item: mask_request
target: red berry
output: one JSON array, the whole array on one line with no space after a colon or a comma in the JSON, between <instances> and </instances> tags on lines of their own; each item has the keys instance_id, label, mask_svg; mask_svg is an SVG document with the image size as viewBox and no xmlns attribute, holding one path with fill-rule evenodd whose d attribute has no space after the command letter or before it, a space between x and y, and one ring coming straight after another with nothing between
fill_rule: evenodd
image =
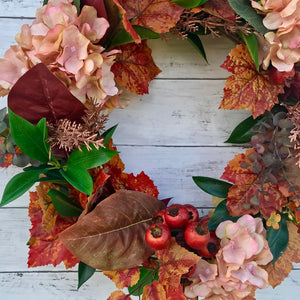
<instances>
[{"instance_id":1,"label":"red berry","mask_svg":"<svg viewBox=\"0 0 300 300\"><path fill-rule=\"evenodd\" d=\"M188 224L189 216L188 210L182 205L178 204L174 204L170 206L165 210L165 219L167 224L172 228L180 228L185 226Z\"/></svg>"},{"instance_id":2,"label":"red berry","mask_svg":"<svg viewBox=\"0 0 300 300\"><path fill-rule=\"evenodd\" d=\"M210 217L206 215L206 216L201 217L199 221L201 225L207 225L207 224L210 219Z\"/></svg>"},{"instance_id":3,"label":"red berry","mask_svg":"<svg viewBox=\"0 0 300 300\"><path fill-rule=\"evenodd\" d=\"M269 71L269 76L271 81L276 85L285 83L286 80L290 77L294 77L295 73L295 71L293 68L291 71L287 72L283 71L283 72L278 71L276 68L272 67Z\"/></svg>"},{"instance_id":4,"label":"red berry","mask_svg":"<svg viewBox=\"0 0 300 300\"><path fill-rule=\"evenodd\" d=\"M196 264L190 267L188 272L182 275L183 278L187 278L193 275L196 269Z\"/></svg>"},{"instance_id":5,"label":"red berry","mask_svg":"<svg viewBox=\"0 0 300 300\"><path fill-rule=\"evenodd\" d=\"M214 232L210 232L210 238L207 244L197 250L200 255L206 258L210 258L216 255L220 247L219 241Z\"/></svg>"},{"instance_id":6,"label":"red berry","mask_svg":"<svg viewBox=\"0 0 300 300\"><path fill-rule=\"evenodd\" d=\"M194 222L189 224L188 224L185 230L184 235L186 243L191 247L196 250L202 247L208 243L210 237L210 233L207 226L205 225L201 225L200 222Z\"/></svg>"},{"instance_id":7,"label":"red berry","mask_svg":"<svg viewBox=\"0 0 300 300\"><path fill-rule=\"evenodd\" d=\"M165 248L168 244L171 238L171 234L170 230L168 226L164 224L151 224L147 230L146 229L145 238L146 242L150 248L152 248L156 250L160 250Z\"/></svg>"},{"instance_id":8,"label":"red berry","mask_svg":"<svg viewBox=\"0 0 300 300\"><path fill-rule=\"evenodd\" d=\"M166 224L165 218L164 213L165 215L165 210L160 210L162 211L157 212L153 218L153 222L156 223L162 224Z\"/></svg>"},{"instance_id":9,"label":"red berry","mask_svg":"<svg viewBox=\"0 0 300 300\"><path fill-rule=\"evenodd\" d=\"M189 216L189 221L188 221L189 223L193 222L197 222L199 218L199 214L197 208L190 204L185 204L184 207L188 210Z\"/></svg>"}]
</instances>

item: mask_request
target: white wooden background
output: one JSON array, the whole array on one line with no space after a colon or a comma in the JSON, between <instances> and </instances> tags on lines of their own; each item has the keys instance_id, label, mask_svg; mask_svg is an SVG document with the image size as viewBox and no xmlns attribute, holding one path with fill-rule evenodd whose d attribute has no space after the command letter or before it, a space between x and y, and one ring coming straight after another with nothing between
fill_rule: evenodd
<instances>
[{"instance_id":1,"label":"white wooden background","mask_svg":"<svg viewBox=\"0 0 300 300\"><path fill-rule=\"evenodd\" d=\"M152 178L159 189L161 198L173 197L173 202L195 204L204 215L211 206L210 197L198 189L192 180L192 176L202 175L219 178L229 160L237 153L245 151L240 147L234 147L223 143L228 137L233 128L242 120L249 115L247 111L218 111L225 79L230 74L218 67L234 45L226 39L213 40L209 37L203 38L208 58L208 65L187 41L172 40L168 42L157 40L149 42L156 64L164 71L150 84L150 94L143 96L131 96L130 106L123 110L115 110L110 117L109 125L119 124L114 140L126 165L126 171L137 173L143 170ZM27 248L26 243L29 238L29 219L27 213L28 193L8 206L0 209L0 299L64 299L96 299L105 300L115 288L114 284L98 271L78 292L77 287L77 268L66 271L62 265L56 268L49 266L27 269ZM0 58L14 41L14 37L24 23L31 24L35 11L41 4L43 0L0 0ZM299 299L300 287L300 269L299 264L281 286L257 292L257 300ZM7 181L18 172L18 168L0 169L0 197ZM5 99L1 100L1 107L5 106Z\"/></svg>"}]
</instances>

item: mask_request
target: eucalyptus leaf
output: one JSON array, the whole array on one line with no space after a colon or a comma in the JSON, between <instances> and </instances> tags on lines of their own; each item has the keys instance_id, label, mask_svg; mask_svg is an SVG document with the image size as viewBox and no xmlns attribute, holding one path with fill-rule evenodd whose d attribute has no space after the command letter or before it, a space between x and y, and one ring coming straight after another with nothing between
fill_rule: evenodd
<instances>
[{"instance_id":1,"label":"eucalyptus leaf","mask_svg":"<svg viewBox=\"0 0 300 300\"><path fill-rule=\"evenodd\" d=\"M251 140L252 136L256 134L257 133L253 131L253 129L264 117L265 116L260 116L255 119L251 116L241 122L233 131L230 136L225 142L227 143L240 144L249 143Z\"/></svg>"},{"instance_id":2,"label":"eucalyptus leaf","mask_svg":"<svg viewBox=\"0 0 300 300\"><path fill-rule=\"evenodd\" d=\"M41 174L47 171L48 170L30 170L32 171L23 172L16 175L8 182L4 190L4 191L0 205L0 207L1 207L11 202L16 199L22 195L29 189L33 186L33 184L39 180L40 174Z\"/></svg>"},{"instance_id":3,"label":"eucalyptus leaf","mask_svg":"<svg viewBox=\"0 0 300 300\"><path fill-rule=\"evenodd\" d=\"M118 125L117 123L116 125L115 125L112 127L106 130L102 135L103 139L104 137L104 141L103 145L106 147L108 146L109 142L113 135Z\"/></svg>"},{"instance_id":4,"label":"eucalyptus leaf","mask_svg":"<svg viewBox=\"0 0 300 300\"><path fill-rule=\"evenodd\" d=\"M86 169L88 169L96 167L101 165L107 162L114 156L119 152L106 148L102 148L101 146L98 150L91 143L90 145L92 149L88 150L86 146L82 146L81 150L77 149L71 153L69 157L67 162L68 168L77 169L81 168Z\"/></svg>"},{"instance_id":5,"label":"eucalyptus leaf","mask_svg":"<svg viewBox=\"0 0 300 300\"><path fill-rule=\"evenodd\" d=\"M96 269L82 262L79 262L78 271L78 289L95 273Z\"/></svg>"},{"instance_id":6,"label":"eucalyptus leaf","mask_svg":"<svg viewBox=\"0 0 300 300\"><path fill-rule=\"evenodd\" d=\"M203 4L209 0L188 0L190 1L184 0L170 0L174 3L178 5L187 9L193 8Z\"/></svg>"},{"instance_id":7,"label":"eucalyptus leaf","mask_svg":"<svg viewBox=\"0 0 300 300\"><path fill-rule=\"evenodd\" d=\"M75 188L81 192L86 194L88 195L92 194L93 188L93 181L91 176L90 175L84 168L80 167L72 167L68 166L67 170L60 170L60 174Z\"/></svg>"},{"instance_id":8,"label":"eucalyptus leaf","mask_svg":"<svg viewBox=\"0 0 300 300\"><path fill-rule=\"evenodd\" d=\"M63 193L59 191L54 189L50 189L47 194L51 199L55 209L60 215L67 217L76 217L80 216L83 210L81 208L74 204L74 202Z\"/></svg>"},{"instance_id":9,"label":"eucalyptus leaf","mask_svg":"<svg viewBox=\"0 0 300 300\"><path fill-rule=\"evenodd\" d=\"M118 32L112 39L109 45L109 48L111 48L125 44L129 43L134 42L134 41L131 35L123 28L123 29ZM161 35L148 28L137 25L132 25L133 29L135 30L142 40L145 39L157 39L161 37Z\"/></svg>"},{"instance_id":10,"label":"eucalyptus leaf","mask_svg":"<svg viewBox=\"0 0 300 300\"><path fill-rule=\"evenodd\" d=\"M194 176L193 179L197 186L201 188L202 190L211 195L221 198L227 198L228 192L232 184L231 184L227 182L212 178L208 177L198 176Z\"/></svg>"},{"instance_id":11,"label":"eucalyptus leaf","mask_svg":"<svg viewBox=\"0 0 300 300\"><path fill-rule=\"evenodd\" d=\"M263 24L262 19L263 21L263 17L256 12L255 10L251 5L251 1L247 0L228 0L229 3L236 13L244 19L258 31L263 34L267 34L268 30Z\"/></svg>"},{"instance_id":12,"label":"eucalyptus leaf","mask_svg":"<svg viewBox=\"0 0 300 300\"><path fill-rule=\"evenodd\" d=\"M143 289L146 285L150 284L155 280L159 280L158 271L156 270L148 269L144 268L140 268L140 276L138 281L135 285L128 287L128 290L130 294L134 296L138 296L142 294L143 293Z\"/></svg>"},{"instance_id":13,"label":"eucalyptus leaf","mask_svg":"<svg viewBox=\"0 0 300 300\"><path fill-rule=\"evenodd\" d=\"M15 114L9 109L9 115L11 134L15 142L23 152L32 158L42 162L46 162L50 159L47 151L45 147L44 135L40 129L21 117Z\"/></svg>"},{"instance_id":14,"label":"eucalyptus leaf","mask_svg":"<svg viewBox=\"0 0 300 300\"><path fill-rule=\"evenodd\" d=\"M239 33L240 35L243 39L246 44L247 47L254 62L256 67L256 70L259 71L259 64L258 47L258 43L256 37L254 33L250 33L247 35L240 31Z\"/></svg>"},{"instance_id":15,"label":"eucalyptus leaf","mask_svg":"<svg viewBox=\"0 0 300 300\"><path fill-rule=\"evenodd\" d=\"M205 60L208 63L206 55L205 50L201 41L201 40L198 35L190 32L186 32L188 40L198 51L202 56Z\"/></svg>"},{"instance_id":16,"label":"eucalyptus leaf","mask_svg":"<svg viewBox=\"0 0 300 300\"><path fill-rule=\"evenodd\" d=\"M207 224L208 228L212 231L216 230L216 229L221 222L228 220L235 222L237 221L239 217L232 217L229 213L227 209L226 202L226 199L219 203L219 204L215 209L213 214Z\"/></svg>"},{"instance_id":17,"label":"eucalyptus leaf","mask_svg":"<svg viewBox=\"0 0 300 300\"><path fill-rule=\"evenodd\" d=\"M6 106L4 109L3 107L0 111L0 121L4 121L5 117L7 113L7 111Z\"/></svg>"},{"instance_id":18,"label":"eucalyptus leaf","mask_svg":"<svg viewBox=\"0 0 300 300\"><path fill-rule=\"evenodd\" d=\"M273 256L273 262L274 264L277 260L283 253L286 249L288 245L289 238L289 234L287 226L286 219L283 217L279 223L279 229L277 229L277 230L272 227L268 227L267 229L267 233L266 238L268 242L270 249L271 252Z\"/></svg>"}]
</instances>

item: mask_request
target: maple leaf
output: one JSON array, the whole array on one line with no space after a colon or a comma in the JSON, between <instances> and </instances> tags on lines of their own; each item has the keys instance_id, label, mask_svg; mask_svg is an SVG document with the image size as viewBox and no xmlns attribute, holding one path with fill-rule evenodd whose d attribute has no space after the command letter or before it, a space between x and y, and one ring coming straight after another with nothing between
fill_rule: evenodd
<instances>
[{"instance_id":1,"label":"maple leaf","mask_svg":"<svg viewBox=\"0 0 300 300\"><path fill-rule=\"evenodd\" d=\"M68 227L72 225L76 221L72 218L63 218L59 216L56 220L55 227L49 232L45 232L42 225L43 211L39 203L39 197L37 192L30 192L29 214L32 226L30 230L31 236L29 242L29 246L28 267L34 267L52 264L54 267L64 261L66 268L74 267L79 261L76 257L72 255L62 243L58 237L58 235Z\"/></svg>"},{"instance_id":2,"label":"maple leaf","mask_svg":"<svg viewBox=\"0 0 300 300\"><path fill-rule=\"evenodd\" d=\"M165 33L169 31L169 29L175 26L180 17L183 12L184 8L181 7L173 3L169 0L148 0L140 1L130 0L132 1L124 0L114 0L114 2L119 4L126 12L127 21L125 20L124 26L126 29L128 19L134 21L130 22L134 25L138 25L149 28L154 31L158 33Z\"/></svg>"},{"instance_id":3,"label":"maple leaf","mask_svg":"<svg viewBox=\"0 0 300 300\"><path fill-rule=\"evenodd\" d=\"M117 61L113 65L111 69L115 76L115 79L119 85L125 86L129 91L138 94L143 94L148 93L149 82L161 72L161 71L155 64L151 55L151 49L147 45L146 41L144 40L139 44L132 43L120 46L122 53L117 54Z\"/></svg>"},{"instance_id":4,"label":"maple leaf","mask_svg":"<svg viewBox=\"0 0 300 300\"><path fill-rule=\"evenodd\" d=\"M227 0L215 0L213 1L208 1L202 6L202 10L208 13L224 20L224 19L232 22L236 22L236 16L235 12L231 7Z\"/></svg>"},{"instance_id":5,"label":"maple leaf","mask_svg":"<svg viewBox=\"0 0 300 300\"><path fill-rule=\"evenodd\" d=\"M225 84L223 99L219 108L226 109L242 109L251 110L254 118L255 118L267 111L271 110L275 103L279 103L277 95L284 92L283 84L274 84L270 79L268 71L262 71L258 72L249 52L245 45L237 45L237 47L231 51L225 62L220 66L234 74L229 77L228 78Z\"/></svg>"},{"instance_id":6,"label":"maple leaf","mask_svg":"<svg viewBox=\"0 0 300 300\"><path fill-rule=\"evenodd\" d=\"M289 274L293 267L292 262L296 263L300 263L300 234L298 233L298 229L296 225L291 222L287 222L288 229L289 235L289 240L287 248L284 252L275 263L271 262L265 268L269 275L268 279L270 284L273 288L280 284Z\"/></svg>"},{"instance_id":7,"label":"maple leaf","mask_svg":"<svg viewBox=\"0 0 300 300\"><path fill-rule=\"evenodd\" d=\"M112 292L110 296L107 300L124 300L124 299L128 300L132 300L132 298L128 296L125 296L127 295L123 292L118 290L119 291L116 291Z\"/></svg>"},{"instance_id":8,"label":"maple leaf","mask_svg":"<svg viewBox=\"0 0 300 300\"><path fill-rule=\"evenodd\" d=\"M282 187L271 182L262 183L260 182L259 171L255 170L254 163L258 163L249 159L249 156L254 154L259 155L254 149L248 149L245 154L237 154L227 165L221 178L229 181L235 184L229 189L227 200L227 208L232 216L240 216L246 214L251 214L255 215L260 211L265 218L269 218L272 212L277 210L281 211L283 205L287 202L287 198L282 191ZM261 166L261 170L263 170L263 166Z\"/></svg>"},{"instance_id":9,"label":"maple leaf","mask_svg":"<svg viewBox=\"0 0 300 300\"><path fill-rule=\"evenodd\" d=\"M130 268L132 269L128 269L117 271L103 271L103 274L110 278L116 285L117 289L122 289L125 287L131 286L135 285L138 281L140 276L140 273L139 268Z\"/></svg>"},{"instance_id":10,"label":"maple leaf","mask_svg":"<svg viewBox=\"0 0 300 300\"><path fill-rule=\"evenodd\" d=\"M172 238L170 242L167 247L161 250L155 251L156 255L159 260L160 265L159 272L159 280L162 285L167 287L167 291L171 292L172 289L178 291L178 288L180 285L181 276L189 271L190 267L196 264L201 258L197 255L187 250L176 243L175 239Z\"/></svg>"},{"instance_id":11,"label":"maple leaf","mask_svg":"<svg viewBox=\"0 0 300 300\"><path fill-rule=\"evenodd\" d=\"M152 284L146 285L143 290L143 300L167 300L166 295L166 293L163 285L159 282L155 280L155 281L152 282Z\"/></svg>"},{"instance_id":12,"label":"maple leaf","mask_svg":"<svg viewBox=\"0 0 300 300\"><path fill-rule=\"evenodd\" d=\"M125 187L134 190L146 193L147 194L157 198L159 193L157 187L158 186L155 186L153 182L148 175L146 175L143 170L141 173L135 176L134 177L133 173L128 174L126 179L125 180Z\"/></svg>"},{"instance_id":13,"label":"maple leaf","mask_svg":"<svg viewBox=\"0 0 300 300\"><path fill-rule=\"evenodd\" d=\"M14 155L15 154L10 153L6 153L5 155L4 153L4 158L1 165L0 166L1 167L5 167L5 168L9 167L12 163L12 162Z\"/></svg>"}]
</instances>

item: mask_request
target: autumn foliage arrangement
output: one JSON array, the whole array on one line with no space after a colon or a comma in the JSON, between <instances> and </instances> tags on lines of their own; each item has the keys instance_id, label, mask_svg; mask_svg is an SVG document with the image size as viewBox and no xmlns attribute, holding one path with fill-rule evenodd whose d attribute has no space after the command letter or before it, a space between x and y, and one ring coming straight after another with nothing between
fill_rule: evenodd
<instances>
[{"instance_id":1,"label":"autumn foliage arrangement","mask_svg":"<svg viewBox=\"0 0 300 300\"><path fill-rule=\"evenodd\" d=\"M30 232L28 266L33 267L51 264L55 266L63 262L67 268L78 266L78 288L98 269L115 282L118 289L110 294L109 300L129 299L140 294L143 300L152 299L255 299L255 290L279 285L293 268L292 262L300 263L300 81L299 72L300 50L300 1L288 0L192 0L129 1L117 0L45 0L31 25L24 24L16 38L17 45L11 47L0 61L0 96L8 95L8 115L6 109L0 110L0 163L3 168L12 164L22 167L23 171L11 179L5 188L1 202L1 207L15 200L36 184L36 190L30 193L29 215L32 225ZM196 185L213 196L214 209L206 217L199 217L197 209L191 205L168 205L168 199L158 200L158 191L152 180L143 172L137 175L125 173L124 166L111 139L116 127L104 128L110 109L126 107L127 102L122 99L123 89L141 95L148 92L149 83L160 71L153 60L146 40L161 38L167 40L171 34L190 41L206 61L205 47L200 40L202 35L225 35L238 43L221 66L231 73L225 84L224 96L219 108L251 110L252 115L237 126L228 139L227 143L251 145L247 152L236 155L228 164L220 180L202 176L192 177Z\"/></svg>"}]
</instances>

